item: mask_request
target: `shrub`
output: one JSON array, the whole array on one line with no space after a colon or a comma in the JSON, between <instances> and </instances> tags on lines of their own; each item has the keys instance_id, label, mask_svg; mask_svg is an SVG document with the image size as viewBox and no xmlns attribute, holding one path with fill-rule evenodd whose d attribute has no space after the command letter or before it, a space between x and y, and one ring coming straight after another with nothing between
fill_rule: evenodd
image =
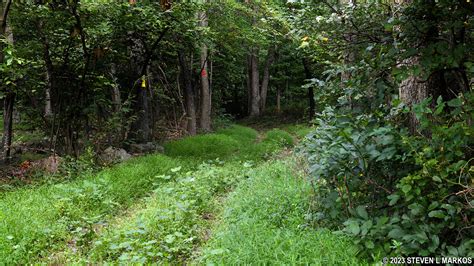
<instances>
[{"instance_id":1,"label":"shrub","mask_svg":"<svg viewBox=\"0 0 474 266\"><path fill-rule=\"evenodd\" d=\"M473 231L471 230L473 213L472 181L474 170L472 166L474 141L472 137L474 130L469 124L473 117L474 103L473 94L468 94L463 100L457 99L445 102L438 98L438 106L433 110L428 107L429 99L414 108L420 121L420 129L426 135L411 135L405 130L390 125L387 118L373 115L362 115L354 117L334 113L332 109L327 109L317 121L318 127L313 131L305 145L309 160L315 188L315 203L317 207L313 213L313 218L317 223L337 227L342 223L344 233L354 236L362 254L376 256L380 254L398 256L473 256Z\"/></svg>"}]
</instances>

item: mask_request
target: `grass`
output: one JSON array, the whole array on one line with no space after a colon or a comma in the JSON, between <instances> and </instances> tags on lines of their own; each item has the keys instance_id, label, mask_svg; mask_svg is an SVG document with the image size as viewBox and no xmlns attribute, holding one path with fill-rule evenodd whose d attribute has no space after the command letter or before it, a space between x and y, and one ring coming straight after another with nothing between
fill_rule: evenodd
<instances>
[{"instance_id":1,"label":"grass","mask_svg":"<svg viewBox=\"0 0 474 266\"><path fill-rule=\"evenodd\" d=\"M217 134L222 134L233 138L237 140L242 143L250 143L254 142L257 137L258 133L257 131L251 128L237 125L233 125L228 127L222 128L216 131Z\"/></svg>"},{"instance_id":2,"label":"grass","mask_svg":"<svg viewBox=\"0 0 474 266\"><path fill-rule=\"evenodd\" d=\"M281 161L261 162L283 147L293 145L294 138L288 133L277 129L269 131L260 140L255 130L240 126L231 126L210 134L191 137L165 144L165 153L140 157L93 175L84 176L79 180L19 188L15 191L0 193L0 264L24 264L34 262L59 264L72 263L128 262L147 263L159 261L165 263L188 263L193 254L198 254L196 248L205 244L209 236L208 227L217 222L216 231L196 262L238 263L259 263L281 263L334 262L337 257L345 262L352 262L349 258L352 254L351 246L342 238L325 231L315 231L306 227L304 217L309 189L302 180L294 177L291 167ZM227 203L220 221L214 217L222 203L219 199L234 187L238 187ZM345 251L340 254L332 249Z\"/></svg>"},{"instance_id":3,"label":"grass","mask_svg":"<svg viewBox=\"0 0 474 266\"><path fill-rule=\"evenodd\" d=\"M294 138L287 132L280 129L272 129L267 132L265 137L264 142L271 142L276 143L282 145L286 147L292 147L294 144Z\"/></svg>"},{"instance_id":4,"label":"grass","mask_svg":"<svg viewBox=\"0 0 474 266\"><path fill-rule=\"evenodd\" d=\"M255 130L242 126L234 125L229 127L218 130L217 133L194 136L171 142L165 144L165 153L172 157L183 157L200 159L205 160L220 158L223 159L234 157L242 148L253 144L258 134ZM244 150L241 154L246 152Z\"/></svg>"},{"instance_id":5,"label":"grass","mask_svg":"<svg viewBox=\"0 0 474 266\"><path fill-rule=\"evenodd\" d=\"M295 136L299 139L302 139L307 136L310 132L314 130L314 128L310 127L306 126L308 125L296 124L297 125L291 124L293 125L288 125L283 127L282 129Z\"/></svg>"},{"instance_id":6,"label":"grass","mask_svg":"<svg viewBox=\"0 0 474 266\"><path fill-rule=\"evenodd\" d=\"M94 176L90 176L74 182L36 187L22 188L12 192L0 193L0 263L27 263L48 256L52 250L61 249L70 239L84 238L83 234L87 235L92 227L106 222L110 216L116 213L122 208L130 205L137 199L144 196L148 191L162 181L155 178L158 173L165 173L175 166L182 165L180 161L172 159L163 155L156 155L135 159L116 167L104 171Z\"/></svg>"},{"instance_id":7,"label":"grass","mask_svg":"<svg viewBox=\"0 0 474 266\"><path fill-rule=\"evenodd\" d=\"M234 125L217 133L192 137L166 144L166 155L157 154L133 159L125 163L103 171L96 175L85 176L81 179L76 181L20 188L14 191L0 193L0 264L5 263L23 264L40 259L47 261L51 253L61 252L68 248L75 250L87 250L98 233L98 229L106 226L114 216L122 212L157 188L165 186L170 180L161 176L168 175L173 168L181 167L181 171L188 171L194 169L204 161L216 158L228 159L237 162L241 160L262 160L266 154L279 147L274 144L254 143L257 135L254 130Z\"/></svg>"},{"instance_id":8,"label":"grass","mask_svg":"<svg viewBox=\"0 0 474 266\"><path fill-rule=\"evenodd\" d=\"M105 262L150 263L158 261L162 263L183 263L192 253L195 247L202 243L204 230L207 226L207 219L211 219L214 207L213 200L217 195L222 194L240 180L243 179L248 168L237 162L225 163L217 161L213 163L205 163L200 165L197 170L190 172L178 172L170 176L174 181L156 189L152 195L131 215L123 219L118 219L102 234L95 241L90 252L85 254L76 261L87 263L94 262Z\"/></svg>"},{"instance_id":9,"label":"grass","mask_svg":"<svg viewBox=\"0 0 474 266\"><path fill-rule=\"evenodd\" d=\"M344 237L335 235L326 230L314 230L307 226L305 219L310 188L294 171L291 161L270 161L258 167L249 173L249 178L239 184L236 190L232 192L225 204L226 207L215 230L211 239L203 249L200 256L196 259L195 264L239 265L351 265L360 264L355 258L356 248Z\"/></svg>"},{"instance_id":10,"label":"grass","mask_svg":"<svg viewBox=\"0 0 474 266\"><path fill-rule=\"evenodd\" d=\"M168 143L164 145L166 154L173 157L188 157L206 159L225 158L237 151L239 146L239 142L231 137L223 134L208 134L204 135L199 135Z\"/></svg>"}]
</instances>

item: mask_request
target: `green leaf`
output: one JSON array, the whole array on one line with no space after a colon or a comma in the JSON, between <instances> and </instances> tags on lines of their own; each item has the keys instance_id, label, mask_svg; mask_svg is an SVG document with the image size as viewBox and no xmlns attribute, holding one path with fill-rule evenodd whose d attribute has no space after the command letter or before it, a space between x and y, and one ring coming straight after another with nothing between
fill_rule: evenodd
<instances>
[{"instance_id":1,"label":"green leaf","mask_svg":"<svg viewBox=\"0 0 474 266\"><path fill-rule=\"evenodd\" d=\"M400 197L398 194L391 194L393 195L389 195L387 198L390 200L389 205L392 206L396 204Z\"/></svg>"},{"instance_id":2,"label":"green leaf","mask_svg":"<svg viewBox=\"0 0 474 266\"><path fill-rule=\"evenodd\" d=\"M405 234L405 233L402 229L398 228L396 228L392 229L388 234L388 237L395 239L399 239L403 237Z\"/></svg>"},{"instance_id":3,"label":"green leaf","mask_svg":"<svg viewBox=\"0 0 474 266\"><path fill-rule=\"evenodd\" d=\"M411 191L412 187L411 185L407 184L406 184L402 186L402 191L406 194Z\"/></svg>"},{"instance_id":4,"label":"green leaf","mask_svg":"<svg viewBox=\"0 0 474 266\"><path fill-rule=\"evenodd\" d=\"M356 209L356 211L357 215L366 220L368 219L368 214L365 207L363 206L358 206Z\"/></svg>"},{"instance_id":5,"label":"green leaf","mask_svg":"<svg viewBox=\"0 0 474 266\"><path fill-rule=\"evenodd\" d=\"M436 248L439 246L440 241L438 236L437 235L433 235L432 237L431 235L431 240L433 241L432 245L435 249Z\"/></svg>"},{"instance_id":6,"label":"green leaf","mask_svg":"<svg viewBox=\"0 0 474 266\"><path fill-rule=\"evenodd\" d=\"M432 211L428 213L428 216L431 217L437 218L441 218L441 219L445 217L445 215L443 211L439 210L434 210L436 211Z\"/></svg>"},{"instance_id":7,"label":"green leaf","mask_svg":"<svg viewBox=\"0 0 474 266\"><path fill-rule=\"evenodd\" d=\"M347 229L350 233L354 235L358 235L360 232L360 227L357 221L352 220L350 221L349 221L347 225Z\"/></svg>"},{"instance_id":8,"label":"green leaf","mask_svg":"<svg viewBox=\"0 0 474 266\"><path fill-rule=\"evenodd\" d=\"M165 238L165 242L169 244L173 243L175 240L175 236L171 234L167 235Z\"/></svg>"},{"instance_id":9,"label":"green leaf","mask_svg":"<svg viewBox=\"0 0 474 266\"><path fill-rule=\"evenodd\" d=\"M462 102L461 99L457 98L453 99L447 102L448 106L453 107L458 107L462 106Z\"/></svg>"},{"instance_id":10,"label":"green leaf","mask_svg":"<svg viewBox=\"0 0 474 266\"><path fill-rule=\"evenodd\" d=\"M433 181L438 182L442 182L442 181L440 177L435 175L435 176L432 177Z\"/></svg>"},{"instance_id":11,"label":"green leaf","mask_svg":"<svg viewBox=\"0 0 474 266\"><path fill-rule=\"evenodd\" d=\"M365 243L366 248L370 249L374 249L375 245L374 244L371 240L367 241Z\"/></svg>"}]
</instances>

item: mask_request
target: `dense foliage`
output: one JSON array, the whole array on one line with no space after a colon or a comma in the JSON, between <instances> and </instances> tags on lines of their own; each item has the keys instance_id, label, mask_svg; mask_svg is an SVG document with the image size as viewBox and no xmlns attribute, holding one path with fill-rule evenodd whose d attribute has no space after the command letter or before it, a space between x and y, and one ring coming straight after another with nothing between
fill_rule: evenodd
<instances>
[{"instance_id":1,"label":"dense foliage","mask_svg":"<svg viewBox=\"0 0 474 266\"><path fill-rule=\"evenodd\" d=\"M47 149L60 154L77 155L90 146L98 153L111 145L127 147L129 143L153 141L188 133L194 135L197 127L208 132L208 127L201 125L208 115L219 118L224 112L234 117L247 116L253 97L245 80L249 74L248 57L249 51L254 52L257 73L262 71L261 86L266 88L257 104L263 113L265 106L275 106L277 87L279 105L291 106L301 94L302 72L299 59L287 52L297 46L286 37L288 26L284 14L284 5L277 3L241 3L230 1L219 3L200 1L193 2L149 1L127 1L119 3L112 1L14 1L11 6L7 23L9 34L5 33L6 44L1 68L3 80L1 87L3 95L14 95L14 126L19 122L40 130L49 142ZM205 99L201 79L207 80L212 96ZM209 114L203 114L204 107L212 110Z\"/></svg>"},{"instance_id":2,"label":"dense foliage","mask_svg":"<svg viewBox=\"0 0 474 266\"><path fill-rule=\"evenodd\" d=\"M22 1L0 0L0 97L3 101L2 167L7 169L0 177L0 263L29 263L38 259L51 263L142 262L186 263L194 258L196 263L278 263L300 264L332 262L350 263L390 256L474 257L473 197L474 151L474 2L467 0L330 0L252 1L48 0ZM96 174L97 162L109 147L129 157L162 150L165 155L148 155ZM62 162L53 176L28 172L42 158L56 158ZM216 212L217 199L239 183L224 209ZM351 254L320 258L313 255L338 247ZM213 228L219 235L213 239L205 230L219 211L221 221ZM280 130L286 120L311 122L312 127L292 126ZM299 147L307 165L294 158L291 148L305 138ZM233 119L241 119L259 130L231 124ZM344 236L329 235L331 230Z\"/></svg>"},{"instance_id":3,"label":"dense foliage","mask_svg":"<svg viewBox=\"0 0 474 266\"><path fill-rule=\"evenodd\" d=\"M314 61L324 66L325 71L311 80L307 87L314 87L320 113L315 121L316 129L308 136L305 146L313 179L315 207L311 217L315 223L341 229L345 234L352 235L360 247L360 254L376 258L383 256L473 256L473 195L472 189L474 145L473 130L474 99L472 94L473 62L473 48L469 45L473 40L472 13L474 6L468 1L415 1L411 4L406 3L394 4L373 1L344 5L333 5L328 1L316 1L315 5L303 5L296 8L294 24L307 25L307 18L313 17L312 23L298 33L302 38L301 48L311 55Z\"/></svg>"}]
</instances>

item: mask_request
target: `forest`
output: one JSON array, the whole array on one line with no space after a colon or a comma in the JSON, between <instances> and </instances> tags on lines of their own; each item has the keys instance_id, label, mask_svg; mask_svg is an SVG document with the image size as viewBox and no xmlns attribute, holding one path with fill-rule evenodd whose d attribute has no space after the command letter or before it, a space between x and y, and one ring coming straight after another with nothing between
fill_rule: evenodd
<instances>
[{"instance_id":1,"label":"forest","mask_svg":"<svg viewBox=\"0 0 474 266\"><path fill-rule=\"evenodd\" d=\"M65 265L71 264L246 265L357 265L422 264L436 257L434 264L472 265L474 254L474 1L460 0L147 0L0 0L0 93L2 112L0 167L0 265L34 264Z\"/></svg>"}]
</instances>

